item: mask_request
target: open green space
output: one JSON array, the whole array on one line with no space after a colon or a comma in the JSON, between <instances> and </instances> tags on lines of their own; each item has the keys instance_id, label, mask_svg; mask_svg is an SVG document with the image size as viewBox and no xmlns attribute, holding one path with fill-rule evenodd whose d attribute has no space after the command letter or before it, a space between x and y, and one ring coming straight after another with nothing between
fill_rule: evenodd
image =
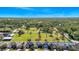
<instances>
[{"instance_id":1,"label":"open green space","mask_svg":"<svg viewBox=\"0 0 79 59\"><path fill-rule=\"evenodd\" d=\"M30 30L32 29L28 30L28 33L22 34L19 38L19 35L17 34L14 35L12 40L10 41L15 42L27 42L28 40L29 39L30 39L34 42L36 42L37 37L38 39L38 35L37 31L39 30ZM63 41L62 38L61 39L60 37L58 41L54 38L57 37L58 39L57 35L53 35L52 33L53 37L50 37L49 33L43 33L39 34L41 35L41 42L44 42L46 38L48 42L69 42L68 41L65 37ZM24 30L25 33L27 30L22 29ZM32 34L29 34L30 31ZM59 35L61 35L60 33ZM46 36L47 34L47 38Z\"/></svg>"}]
</instances>

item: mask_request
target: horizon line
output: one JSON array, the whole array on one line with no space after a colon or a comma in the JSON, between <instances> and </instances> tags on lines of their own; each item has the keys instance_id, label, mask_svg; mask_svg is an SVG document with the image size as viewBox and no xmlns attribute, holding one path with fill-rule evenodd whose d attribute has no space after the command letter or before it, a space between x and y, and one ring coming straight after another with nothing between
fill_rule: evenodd
<instances>
[{"instance_id":1,"label":"horizon line","mask_svg":"<svg viewBox=\"0 0 79 59\"><path fill-rule=\"evenodd\" d=\"M29 16L31 17L25 16L0 16L0 18L79 18L79 16L56 16L46 17L48 16L44 17L40 17L42 16L37 17L33 17Z\"/></svg>"}]
</instances>

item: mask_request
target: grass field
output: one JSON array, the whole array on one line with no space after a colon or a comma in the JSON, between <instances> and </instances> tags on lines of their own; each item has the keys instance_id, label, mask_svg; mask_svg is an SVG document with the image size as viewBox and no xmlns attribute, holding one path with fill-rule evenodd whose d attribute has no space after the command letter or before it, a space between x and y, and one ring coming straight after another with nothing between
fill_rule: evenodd
<instances>
[{"instance_id":1,"label":"grass field","mask_svg":"<svg viewBox=\"0 0 79 59\"><path fill-rule=\"evenodd\" d=\"M30 39L34 42L36 42L37 37L38 39L38 35L37 31L39 30L33 29L35 30L32 29L28 30L28 32L32 32L31 36L29 33L26 33L27 32L25 29L20 29L23 30L25 33L26 34L24 34L19 37L18 34L16 34L14 35L12 40L10 41L15 42L25 42L29 39ZM60 42L68 42L68 41L65 37L64 40L62 40L61 35L60 33L55 34L51 34L54 36L52 37L50 37L48 33L47 35L47 39L46 37L46 33L41 33L41 42L44 42L46 38L48 41L49 42L58 42L56 39L55 41L55 38L59 38L59 41Z\"/></svg>"}]
</instances>

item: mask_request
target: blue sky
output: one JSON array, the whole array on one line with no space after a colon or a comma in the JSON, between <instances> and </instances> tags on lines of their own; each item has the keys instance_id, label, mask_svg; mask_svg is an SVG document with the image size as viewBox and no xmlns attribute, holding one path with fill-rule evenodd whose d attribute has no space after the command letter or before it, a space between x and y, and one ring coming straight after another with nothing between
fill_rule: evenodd
<instances>
[{"instance_id":1,"label":"blue sky","mask_svg":"<svg viewBox=\"0 0 79 59\"><path fill-rule=\"evenodd\" d=\"M33 17L37 17L35 18L42 17L49 17L47 18L56 17L79 17L79 7L0 7L0 17L30 17L28 18Z\"/></svg>"}]
</instances>

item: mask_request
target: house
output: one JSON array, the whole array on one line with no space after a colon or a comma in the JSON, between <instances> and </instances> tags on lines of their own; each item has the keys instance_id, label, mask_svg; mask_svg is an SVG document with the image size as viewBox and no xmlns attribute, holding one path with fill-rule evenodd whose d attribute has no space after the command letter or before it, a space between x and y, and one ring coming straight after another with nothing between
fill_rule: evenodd
<instances>
[{"instance_id":1,"label":"house","mask_svg":"<svg viewBox=\"0 0 79 59\"><path fill-rule=\"evenodd\" d=\"M12 40L12 37L5 37L1 40L6 41L8 41Z\"/></svg>"}]
</instances>

